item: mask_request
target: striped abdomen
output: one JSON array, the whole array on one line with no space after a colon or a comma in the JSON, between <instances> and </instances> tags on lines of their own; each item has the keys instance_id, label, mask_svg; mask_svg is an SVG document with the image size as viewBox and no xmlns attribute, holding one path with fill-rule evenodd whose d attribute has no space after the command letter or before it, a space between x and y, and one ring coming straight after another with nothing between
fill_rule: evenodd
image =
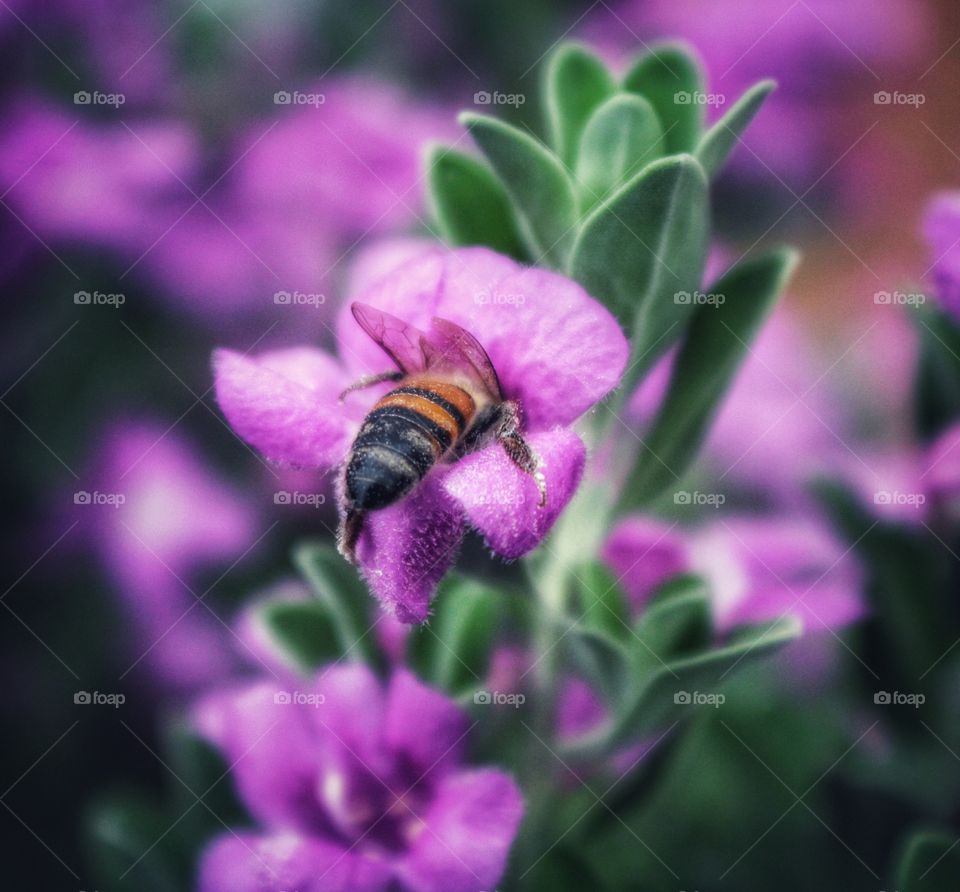
<instances>
[{"instance_id":1,"label":"striped abdomen","mask_svg":"<svg viewBox=\"0 0 960 892\"><path fill-rule=\"evenodd\" d=\"M476 408L473 398L462 388L435 378L407 378L403 384L382 398L367 417L354 443L346 474L347 496L352 507L359 510L375 510L392 504L411 490L457 441L471 421Z\"/></svg>"}]
</instances>

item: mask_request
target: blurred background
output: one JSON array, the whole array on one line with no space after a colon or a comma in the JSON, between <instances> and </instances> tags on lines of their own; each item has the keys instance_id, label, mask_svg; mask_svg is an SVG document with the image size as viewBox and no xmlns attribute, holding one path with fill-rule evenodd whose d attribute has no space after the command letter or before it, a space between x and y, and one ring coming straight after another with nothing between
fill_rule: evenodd
<instances>
[{"instance_id":1,"label":"blurred background","mask_svg":"<svg viewBox=\"0 0 960 892\"><path fill-rule=\"evenodd\" d=\"M922 217L933 192L960 184L960 8L948 0L638 0L482 2L288 0L267 6L242 0L2 0L0 47L5 58L0 139L0 216L4 310L0 412L6 456L0 659L6 672L0 813L8 888L95 889L83 831L83 812L108 788L139 787L159 799L174 780L159 756L164 721L198 689L238 671L245 647L233 629L244 604L290 582L289 547L297 537L330 531L335 516L327 482L267 466L224 424L211 395L210 350L219 345L247 351L306 342L329 346L335 309L364 282L365 252L431 236L421 161L427 142L468 145L454 118L464 108L496 112L542 135L542 62L560 38L581 38L618 67L658 38L686 38L705 60L716 116L754 80L772 75L780 84L715 192L717 253L731 261L761 246L789 240L805 256L765 354L744 371L746 392L710 446L725 464L745 424L766 443L739 464L744 508L801 496L779 492L816 472L838 472L870 493L901 474L914 439L912 383L919 343L904 307L877 294L927 294L934 257L922 237ZM928 823L955 824L960 772L951 732L938 727L937 784L893 778L885 740L870 740L878 760L856 757L830 768L870 721L847 710L844 694L864 674L857 644L832 636L821 643L820 682L785 691L761 678L744 714L724 713L744 747L707 718L689 739L677 774L654 795L664 828L649 829L704 888L811 888L817 877L833 876L837 889L877 889L905 830ZM817 410L780 434L762 435L798 402L771 388L770 375ZM812 784L819 802L815 815L790 803ZM674 879L651 876L649 888L677 888ZM735 871L705 886L739 857ZM715 827L717 809L736 817Z\"/></svg>"}]
</instances>

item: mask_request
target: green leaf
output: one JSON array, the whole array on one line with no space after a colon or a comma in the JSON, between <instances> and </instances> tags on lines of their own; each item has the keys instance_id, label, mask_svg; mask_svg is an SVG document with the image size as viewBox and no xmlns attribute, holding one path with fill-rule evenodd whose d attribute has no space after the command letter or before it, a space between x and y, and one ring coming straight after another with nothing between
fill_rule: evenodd
<instances>
[{"instance_id":1,"label":"green leaf","mask_svg":"<svg viewBox=\"0 0 960 892\"><path fill-rule=\"evenodd\" d=\"M439 146L431 149L427 160L431 201L441 233L447 242L457 246L482 245L520 260L528 259L509 197L500 182L486 164L476 159L450 148Z\"/></svg>"},{"instance_id":2,"label":"green leaf","mask_svg":"<svg viewBox=\"0 0 960 892\"><path fill-rule=\"evenodd\" d=\"M172 850L172 840L168 835L172 818L133 795L115 795L97 802L87 815L86 830L89 851L98 880L97 887L107 892L180 892L188 881L183 865Z\"/></svg>"},{"instance_id":3,"label":"green leaf","mask_svg":"<svg viewBox=\"0 0 960 892\"><path fill-rule=\"evenodd\" d=\"M331 546L307 542L294 549L294 563L307 580L316 596L325 607L335 630L340 654L381 667L383 660L375 642L368 610L370 596L355 569Z\"/></svg>"},{"instance_id":4,"label":"green leaf","mask_svg":"<svg viewBox=\"0 0 960 892\"><path fill-rule=\"evenodd\" d=\"M572 674L585 680L607 702L614 702L634 685L633 672L625 646L605 631L594 629L578 624L559 639L560 655L570 668Z\"/></svg>"},{"instance_id":5,"label":"green leaf","mask_svg":"<svg viewBox=\"0 0 960 892\"><path fill-rule=\"evenodd\" d=\"M901 892L940 892L944 890L960 889L960 848L952 834L930 831L919 831L910 838L900 862L897 872L896 888Z\"/></svg>"},{"instance_id":6,"label":"green leaf","mask_svg":"<svg viewBox=\"0 0 960 892\"><path fill-rule=\"evenodd\" d=\"M434 614L430 622L411 631L409 646L410 662L426 680L455 695L482 687L486 680L490 653L503 618L503 598L491 589L465 577L449 576L444 580L433 604Z\"/></svg>"},{"instance_id":7,"label":"green leaf","mask_svg":"<svg viewBox=\"0 0 960 892\"><path fill-rule=\"evenodd\" d=\"M618 715L605 742L607 747L615 747L638 741L701 708L715 708L710 706L700 707L685 701L684 695L696 693L717 694L730 673L770 654L799 637L803 627L798 618L790 616L771 623L746 628L738 632L736 639L723 646L677 660L671 660L650 676L648 681Z\"/></svg>"},{"instance_id":8,"label":"green leaf","mask_svg":"<svg viewBox=\"0 0 960 892\"><path fill-rule=\"evenodd\" d=\"M647 98L657 113L665 134L666 153L693 152L699 143L703 127L704 107L702 100L705 91L702 67L692 50L681 44L666 43L655 47L640 57L628 72L624 80L624 88Z\"/></svg>"},{"instance_id":9,"label":"green leaf","mask_svg":"<svg viewBox=\"0 0 960 892\"><path fill-rule=\"evenodd\" d=\"M576 163L576 179L581 193L581 207L585 213L596 206L650 162L657 160L663 153L663 131L656 113L651 104L641 96L621 93L613 96L596 109L588 121L582 137Z\"/></svg>"},{"instance_id":10,"label":"green leaf","mask_svg":"<svg viewBox=\"0 0 960 892\"><path fill-rule=\"evenodd\" d=\"M706 583L702 578L691 575L682 575L668 581L659 588L635 627L632 641L628 641L635 665L649 664L655 668L661 666L664 662L707 647L710 641L712 628L710 599Z\"/></svg>"},{"instance_id":11,"label":"green leaf","mask_svg":"<svg viewBox=\"0 0 960 892\"><path fill-rule=\"evenodd\" d=\"M514 127L490 117L464 112L459 120L469 131L504 186L512 201L535 263L547 263L556 268L563 267L573 241L578 218L576 198L572 181L561 163L542 143Z\"/></svg>"},{"instance_id":12,"label":"green leaf","mask_svg":"<svg viewBox=\"0 0 960 892\"><path fill-rule=\"evenodd\" d=\"M548 62L546 80L546 103L550 143L559 157L572 169L575 162L581 133L594 110L616 90L616 84L603 62L581 45L574 43L563 43L553 54Z\"/></svg>"},{"instance_id":13,"label":"green leaf","mask_svg":"<svg viewBox=\"0 0 960 892\"><path fill-rule=\"evenodd\" d=\"M756 84L746 91L724 116L717 121L702 137L696 151L697 156L709 176L714 176L719 172L742 135L760 109L767 97L776 88L776 81L766 80Z\"/></svg>"},{"instance_id":14,"label":"green leaf","mask_svg":"<svg viewBox=\"0 0 960 892\"><path fill-rule=\"evenodd\" d=\"M576 576L580 598L580 608L583 626L589 629L604 633L617 640L622 640L630 634L630 625L629 609L626 596L618 581L606 566L597 561L589 564L577 571Z\"/></svg>"},{"instance_id":15,"label":"green leaf","mask_svg":"<svg viewBox=\"0 0 960 892\"><path fill-rule=\"evenodd\" d=\"M293 670L308 674L322 666L337 659L340 654L340 641L337 630L325 605L316 601L276 601L266 603L256 611L254 620L262 630L278 656Z\"/></svg>"},{"instance_id":16,"label":"green leaf","mask_svg":"<svg viewBox=\"0 0 960 892\"><path fill-rule=\"evenodd\" d=\"M632 340L632 367L623 384L629 390L640 370L640 357L648 364L669 345L669 337L681 334L680 322L690 314L692 306L676 301L675 294L695 291L700 281L707 248L709 199L706 175L693 156L683 155L654 161L587 217L574 247L571 262L572 275L592 295L603 302L619 320Z\"/></svg>"},{"instance_id":17,"label":"green leaf","mask_svg":"<svg viewBox=\"0 0 960 892\"><path fill-rule=\"evenodd\" d=\"M782 291L799 257L790 249L779 249L742 262L726 273L710 290L718 302L703 304L697 308L674 364L666 395L643 439L646 450L631 475L624 500L625 506L637 506L653 500L669 486L678 482L696 456L710 424L754 337Z\"/></svg>"}]
</instances>

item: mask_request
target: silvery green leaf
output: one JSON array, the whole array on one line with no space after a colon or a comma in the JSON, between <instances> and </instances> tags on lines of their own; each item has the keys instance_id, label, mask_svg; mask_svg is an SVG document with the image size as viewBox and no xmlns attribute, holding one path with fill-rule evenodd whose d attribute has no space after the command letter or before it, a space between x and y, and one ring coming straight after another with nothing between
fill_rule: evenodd
<instances>
[{"instance_id":1,"label":"silvery green leaf","mask_svg":"<svg viewBox=\"0 0 960 892\"><path fill-rule=\"evenodd\" d=\"M696 155L709 176L715 176L723 166L744 132L758 112L768 96L777 87L773 80L765 80L752 86L702 137L696 151Z\"/></svg>"},{"instance_id":2,"label":"silvery green leaf","mask_svg":"<svg viewBox=\"0 0 960 892\"><path fill-rule=\"evenodd\" d=\"M456 246L482 245L520 260L528 259L510 200L499 180L483 162L450 148L439 146L432 149L427 159L431 202L441 233L447 242Z\"/></svg>"},{"instance_id":3,"label":"silvery green leaf","mask_svg":"<svg viewBox=\"0 0 960 892\"><path fill-rule=\"evenodd\" d=\"M744 261L732 268L702 296L675 360L667 391L648 429L642 434L645 449L628 482L623 506L635 506L648 503L672 485L676 485L695 458L711 422L753 339L784 288L799 258L793 250L779 249ZM701 298L695 294L687 294L690 303Z\"/></svg>"},{"instance_id":4,"label":"silvery green leaf","mask_svg":"<svg viewBox=\"0 0 960 892\"><path fill-rule=\"evenodd\" d=\"M681 44L666 43L654 47L638 59L625 76L623 84L624 88L647 98L657 113L665 134L665 153L694 152L699 142L703 128L706 95L702 67L691 49Z\"/></svg>"},{"instance_id":5,"label":"silvery green leaf","mask_svg":"<svg viewBox=\"0 0 960 892\"><path fill-rule=\"evenodd\" d=\"M531 136L512 126L493 118L465 112L460 118L489 162L510 197L534 263L544 264L559 268L564 266L575 235L578 220L577 203L571 178L560 161L547 147Z\"/></svg>"},{"instance_id":6,"label":"silvery green leaf","mask_svg":"<svg viewBox=\"0 0 960 892\"><path fill-rule=\"evenodd\" d=\"M546 104L550 143L561 160L572 168L576 161L581 134L594 110L616 90L616 84L603 62L583 46L575 43L563 43L552 55L548 63L546 78Z\"/></svg>"},{"instance_id":7,"label":"silvery green leaf","mask_svg":"<svg viewBox=\"0 0 960 892\"><path fill-rule=\"evenodd\" d=\"M595 110L588 122L582 136L576 163L576 179L581 195L581 207L586 213L640 171L642 167L663 155L664 144L662 127L652 105L642 97L624 92L611 97Z\"/></svg>"},{"instance_id":8,"label":"silvery green leaf","mask_svg":"<svg viewBox=\"0 0 960 892\"><path fill-rule=\"evenodd\" d=\"M454 575L444 580L433 603L433 615L428 623L411 630L408 646L411 663L426 680L454 695L483 687L487 676L490 653L503 616L503 598L491 589L467 578Z\"/></svg>"},{"instance_id":9,"label":"silvery green leaf","mask_svg":"<svg viewBox=\"0 0 960 892\"><path fill-rule=\"evenodd\" d=\"M376 645L368 612L370 596L355 569L341 557L333 547L317 543L305 543L294 549L294 563L306 579L317 598L325 608L336 633L340 654L356 660L362 659L374 665L382 664L382 657Z\"/></svg>"},{"instance_id":10,"label":"silvery green leaf","mask_svg":"<svg viewBox=\"0 0 960 892\"><path fill-rule=\"evenodd\" d=\"M623 386L629 389L643 367L650 364L682 331L682 324L692 311L690 304L677 300L676 295L695 291L700 281L707 249L709 196L706 176L696 159L688 154L664 158L647 166L586 218L573 249L570 267L572 276L615 314L631 340L632 358Z\"/></svg>"}]
</instances>

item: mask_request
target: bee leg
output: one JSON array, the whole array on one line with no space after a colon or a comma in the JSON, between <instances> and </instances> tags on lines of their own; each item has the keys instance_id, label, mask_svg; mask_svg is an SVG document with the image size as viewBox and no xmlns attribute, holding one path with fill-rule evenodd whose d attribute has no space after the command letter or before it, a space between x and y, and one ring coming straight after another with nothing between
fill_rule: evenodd
<instances>
[{"instance_id":1,"label":"bee leg","mask_svg":"<svg viewBox=\"0 0 960 892\"><path fill-rule=\"evenodd\" d=\"M352 564L357 565L356 552L356 546L362 531L365 512L350 508L340 522L337 533L337 548L340 554Z\"/></svg>"},{"instance_id":2,"label":"bee leg","mask_svg":"<svg viewBox=\"0 0 960 892\"><path fill-rule=\"evenodd\" d=\"M366 388L386 381L395 382L400 381L406 374L401 371L389 371L365 376L361 378L353 383L340 393L338 400L342 403L348 394L354 391Z\"/></svg>"},{"instance_id":3,"label":"bee leg","mask_svg":"<svg viewBox=\"0 0 960 892\"><path fill-rule=\"evenodd\" d=\"M539 508L547 504L547 482L540 468L540 461L520 432L520 406L511 399L480 413L464 440L464 448L467 452L485 445L492 438L498 441L509 459L522 471L532 477L540 494Z\"/></svg>"}]
</instances>

